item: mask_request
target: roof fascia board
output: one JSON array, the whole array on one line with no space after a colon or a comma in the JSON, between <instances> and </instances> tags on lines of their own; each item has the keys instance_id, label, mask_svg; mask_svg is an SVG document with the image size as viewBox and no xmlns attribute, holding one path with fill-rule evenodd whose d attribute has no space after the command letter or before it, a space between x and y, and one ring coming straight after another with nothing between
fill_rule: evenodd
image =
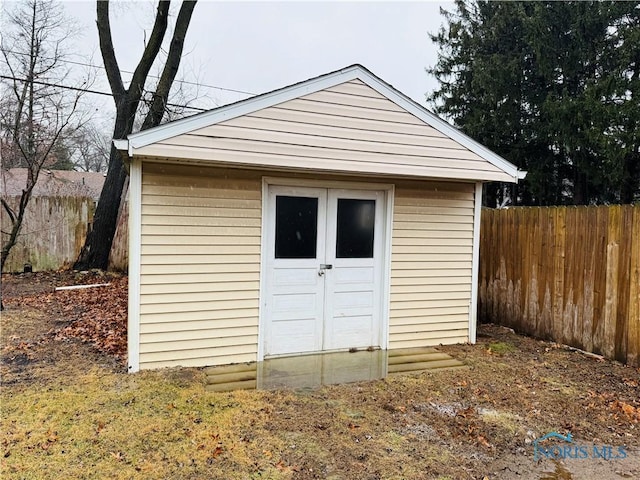
<instances>
[{"instance_id":1,"label":"roof fascia board","mask_svg":"<svg viewBox=\"0 0 640 480\"><path fill-rule=\"evenodd\" d=\"M129 140L125 139L113 139L112 141L114 146L117 150L121 152L125 152L129 153L130 156L131 152L129 152Z\"/></svg>"},{"instance_id":2,"label":"roof fascia board","mask_svg":"<svg viewBox=\"0 0 640 480\"><path fill-rule=\"evenodd\" d=\"M123 163L125 169L128 174L130 174L130 168L131 160L133 156L133 152L131 144L128 139L113 139L112 141L113 145L119 154Z\"/></svg>"},{"instance_id":3,"label":"roof fascia board","mask_svg":"<svg viewBox=\"0 0 640 480\"><path fill-rule=\"evenodd\" d=\"M316 78L310 80L239 102L218 108L212 111L175 121L159 127L134 134L128 136L130 149L140 148L166 139L238 117L319 91L358 78L362 69L357 66L352 66L328 75Z\"/></svg>"}]
</instances>

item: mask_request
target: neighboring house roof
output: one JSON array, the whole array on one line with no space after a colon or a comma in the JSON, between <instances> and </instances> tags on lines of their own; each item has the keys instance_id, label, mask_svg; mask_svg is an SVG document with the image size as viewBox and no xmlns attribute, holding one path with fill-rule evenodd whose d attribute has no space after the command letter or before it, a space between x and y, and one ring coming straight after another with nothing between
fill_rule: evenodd
<instances>
[{"instance_id":1,"label":"neighboring house roof","mask_svg":"<svg viewBox=\"0 0 640 480\"><path fill-rule=\"evenodd\" d=\"M491 178L485 176L484 180L495 180L515 182L525 177L526 172L519 171L517 167L464 134L454 127L385 82L361 65L353 65L343 69L288 86L280 89L159 126L128 136L126 140L113 140L118 150L127 152L130 158L137 153L145 156L144 147L159 143L171 138L242 116L327 89L354 80L359 80L395 104L433 128L466 148L488 162L500 172ZM458 178L454 175L446 178ZM437 175L444 178L444 173Z\"/></svg>"},{"instance_id":2,"label":"neighboring house roof","mask_svg":"<svg viewBox=\"0 0 640 480\"><path fill-rule=\"evenodd\" d=\"M105 174L93 172L84 172L60 170L48 170L42 169L32 194L34 197L43 196L82 196L91 197L97 201L100 195L105 179ZM19 196L26 185L27 177L27 168L12 168L7 170L2 169L0 181L0 193L4 196Z\"/></svg>"}]
</instances>

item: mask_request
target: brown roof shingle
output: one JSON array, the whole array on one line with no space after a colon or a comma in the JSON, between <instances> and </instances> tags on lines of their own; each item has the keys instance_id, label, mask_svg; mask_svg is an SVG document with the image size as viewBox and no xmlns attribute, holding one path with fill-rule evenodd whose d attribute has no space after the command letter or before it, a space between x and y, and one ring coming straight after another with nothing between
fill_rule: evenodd
<instances>
[{"instance_id":1,"label":"brown roof shingle","mask_svg":"<svg viewBox=\"0 0 640 480\"><path fill-rule=\"evenodd\" d=\"M105 174L101 173L58 170L48 170L42 169L32 195L37 196L87 196L98 200L105 180ZM0 182L0 194L8 197L21 195L22 191L26 187L27 168L12 168L7 170L2 168Z\"/></svg>"}]
</instances>

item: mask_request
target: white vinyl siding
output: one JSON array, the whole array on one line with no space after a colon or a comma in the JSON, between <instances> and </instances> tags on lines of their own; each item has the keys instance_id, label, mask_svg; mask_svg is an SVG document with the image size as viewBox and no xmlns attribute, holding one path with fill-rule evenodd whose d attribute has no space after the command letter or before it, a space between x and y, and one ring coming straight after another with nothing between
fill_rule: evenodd
<instances>
[{"instance_id":1,"label":"white vinyl siding","mask_svg":"<svg viewBox=\"0 0 640 480\"><path fill-rule=\"evenodd\" d=\"M462 183L405 182L396 184L393 223L389 334L389 349L395 349L467 342L468 338L470 300L471 299L474 197L475 185Z\"/></svg>"},{"instance_id":2,"label":"white vinyl siding","mask_svg":"<svg viewBox=\"0 0 640 480\"><path fill-rule=\"evenodd\" d=\"M261 179L257 173L143 163L142 202L140 304L140 369L170 366L199 366L255 361L257 357L261 215Z\"/></svg>"},{"instance_id":3,"label":"white vinyl siding","mask_svg":"<svg viewBox=\"0 0 640 480\"><path fill-rule=\"evenodd\" d=\"M193 161L261 167L289 168L360 174L403 175L439 178L457 178L473 180L501 180L510 181L511 177L492 164L422 121L359 80L353 80L342 84L242 116L158 142L136 149L136 154L155 157L187 158Z\"/></svg>"}]
</instances>

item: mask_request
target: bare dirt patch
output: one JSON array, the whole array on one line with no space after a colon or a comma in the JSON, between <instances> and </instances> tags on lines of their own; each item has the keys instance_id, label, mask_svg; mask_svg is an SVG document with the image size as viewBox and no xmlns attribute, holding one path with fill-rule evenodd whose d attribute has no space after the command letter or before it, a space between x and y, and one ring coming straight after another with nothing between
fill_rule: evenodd
<instances>
[{"instance_id":1,"label":"bare dirt patch","mask_svg":"<svg viewBox=\"0 0 640 480\"><path fill-rule=\"evenodd\" d=\"M125 371L124 358L126 351L126 292L127 278L116 274L110 274L97 271L85 272L64 271L11 275L2 275L2 298L5 309L2 313L0 363L3 385L34 382L49 383L62 375L67 376L73 372L84 372L92 365L108 366L112 371ZM60 286L95 284L110 283L109 287L100 287L83 290L54 291Z\"/></svg>"},{"instance_id":2,"label":"bare dirt patch","mask_svg":"<svg viewBox=\"0 0 640 480\"><path fill-rule=\"evenodd\" d=\"M244 391L225 393L205 392L205 375L200 369L171 369L127 375L121 356L126 314L126 278L93 272L85 274L69 273L3 276L3 298L8 309L2 313L1 332L2 409L0 455L2 478L226 478L497 479L640 478L640 370L613 362L596 360L558 345L516 335L507 329L490 325L481 326L477 344L439 347L444 352L468 363L469 369L390 377L384 380L295 391ZM625 458L592 458L574 458L534 460L534 440L551 431L572 435L572 446L588 448L610 446L626 453ZM55 285L105 282L113 284L94 291L52 292ZM545 441L543 447L565 447L561 442Z\"/></svg>"}]
</instances>

